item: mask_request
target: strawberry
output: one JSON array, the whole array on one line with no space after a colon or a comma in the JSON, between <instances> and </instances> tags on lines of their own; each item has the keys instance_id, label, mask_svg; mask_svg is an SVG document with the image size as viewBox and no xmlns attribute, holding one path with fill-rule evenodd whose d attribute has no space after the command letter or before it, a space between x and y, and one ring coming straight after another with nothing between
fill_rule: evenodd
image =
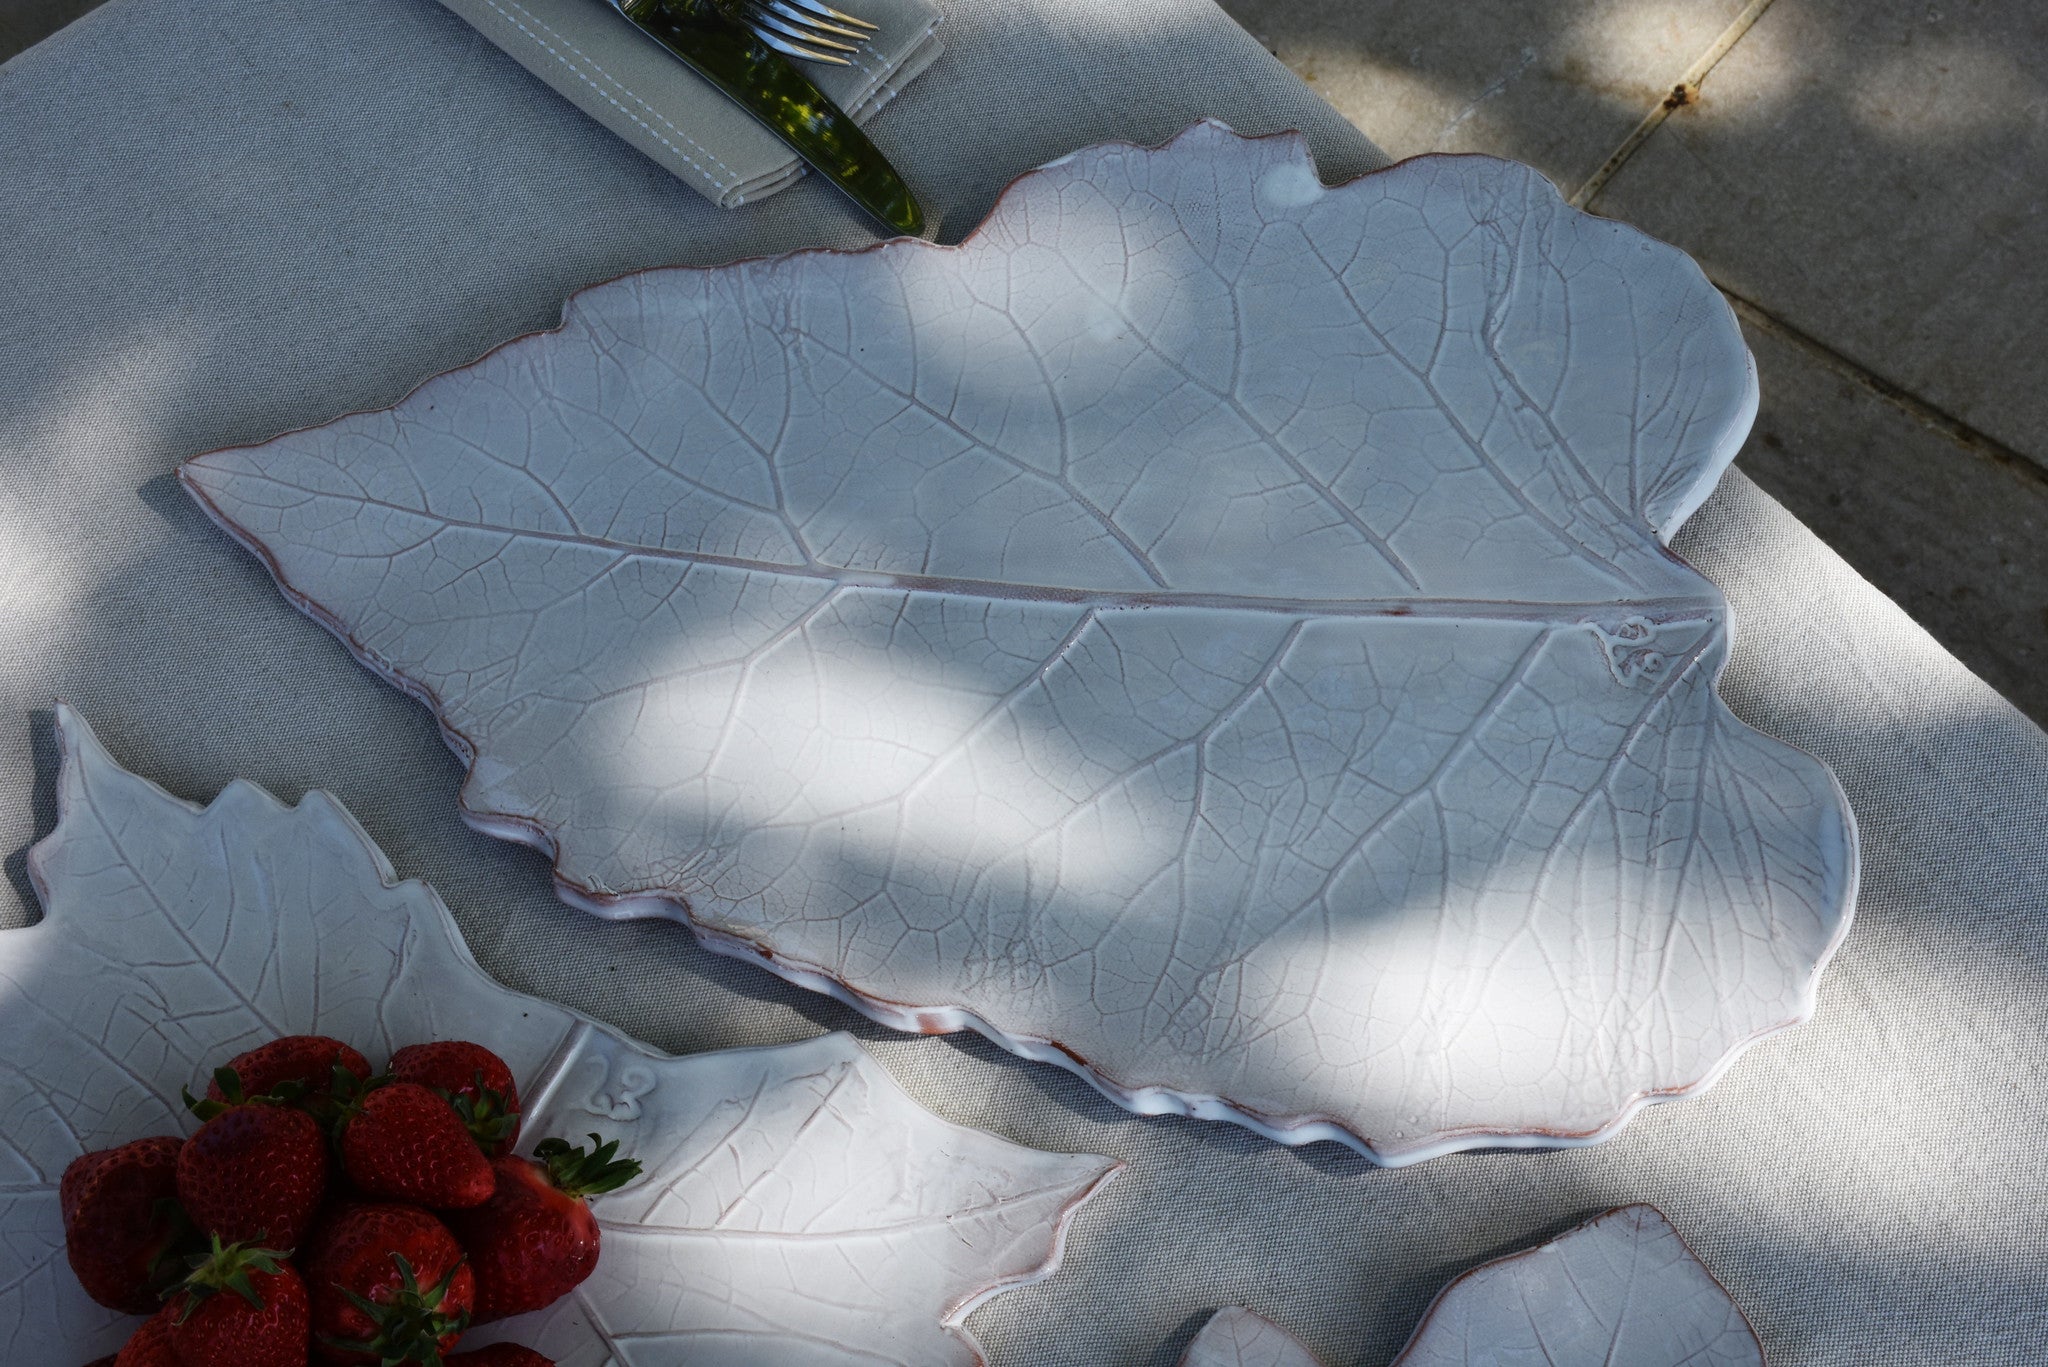
<instances>
[{"instance_id":1,"label":"strawberry","mask_svg":"<svg viewBox=\"0 0 2048 1367\"><path fill-rule=\"evenodd\" d=\"M149 1314L159 1306L160 1293L181 1275L180 1245L191 1226L176 1202L176 1167L184 1140L162 1135L83 1155L67 1166L60 1183L60 1209L69 1263L89 1296L101 1305L134 1314Z\"/></svg>"},{"instance_id":2,"label":"strawberry","mask_svg":"<svg viewBox=\"0 0 2048 1367\"><path fill-rule=\"evenodd\" d=\"M168 1308L160 1310L138 1328L111 1361L118 1367L179 1367L168 1338L172 1313Z\"/></svg>"},{"instance_id":3,"label":"strawberry","mask_svg":"<svg viewBox=\"0 0 2048 1367\"><path fill-rule=\"evenodd\" d=\"M267 1240L272 1247L296 1248L314 1219L327 1187L329 1163L325 1138L318 1123L304 1112L266 1099L242 1100L233 1076L223 1069L221 1077L228 1101L187 1101L204 1124L184 1145L177 1162L177 1194L190 1218L201 1230L230 1241Z\"/></svg>"},{"instance_id":4,"label":"strawberry","mask_svg":"<svg viewBox=\"0 0 2048 1367\"><path fill-rule=\"evenodd\" d=\"M310 1318L308 1295L304 1283L277 1250L237 1243L225 1245L215 1236L210 1251L167 1301L169 1345L179 1367L307 1367Z\"/></svg>"},{"instance_id":5,"label":"strawberry","mask_svg":"<svg viewBox=\"0 0 2048 1367\"><path fill-rule=\"evenodd\" d=\"M500 1343L444 1358L444 1367L556 1367L554 1361L529 1348L509 1343Z\"/></svg>"},{"instance_id":6,"label":"strawberry","mask_svg":"<svg viewBox=\"0 0 2048 1367\"><path fill-rule=\"evenodd\" d=\"M304 1266L311 1289L314 1352L324 1364L436 1362L467 1327L474 1294L474 1278L451 1231L430 1213L412 1206L389 1203L364 1203L341 1206L317 1230Z\"/></svg>"},{"instance_id":7,"label":"strawberry","mask_svg":"<svg viewBox=\"0 0 2048 1367\"><path fill-rule=\"evenodd\" d=\"M362 1054L342 1041L322 1036L304 1035L282 1037L236 1056L225 1067L235 1075L243 1096L278 1096L295 1101L302 1097L324 1097L333 1091L337 1068L359 1080L369 1079L372 1068ZM209 1101L224 1102L230 1099L224 1089L221 1073L218 1069L207 1093Z\"/></svg>"},{"instance_id":8,"label":"strawberry","mask_svg":"<svg viewBox=\"0 0 2048 1367\"><path fill-rule=\"evenodd\" d=\"M496 1160L497 1189L489 1201L478 1208L451 1214L448 1220L469 1256L477 1282L476 1319L479 1323L542 1308L569 1292L592 1274L599 1257L601 1234L584 1198L617 1189L640 1172L638 1161L614 1159L618 1141L604 1143L593 1133L594 1151L588 1154L557 1138L541 1141L532 1160L511 1156Z\"/></svg>"},{"instance_id":9,"label":"strawberry","mask_svg":"<svg viewBox=\"0 0 2048 1367\"><path fill-rule=\"evenodd\" d=\"M514 1078L508 1066L492 1051L464 1040L408 1045L393 1054L387 1071L393 1080L420 1084L448 1098L487 1157L495 1158L511 1152L520 1130L520 1103Z\"/></svg>"},{"instance_id":10,"label":"strawberry","mask_svg":"<svg viewBox=\"0 0 2048 1367\"><path fill-rule=\"evenodd\" d=\"M344 1108L337 1143L346 1174L363 1195L439 1208L473 1207L489 1199L496 1181L490 1165L450 1101L415 1083L396 1082L371 1089Z\"/></svg>"}]
</instances>

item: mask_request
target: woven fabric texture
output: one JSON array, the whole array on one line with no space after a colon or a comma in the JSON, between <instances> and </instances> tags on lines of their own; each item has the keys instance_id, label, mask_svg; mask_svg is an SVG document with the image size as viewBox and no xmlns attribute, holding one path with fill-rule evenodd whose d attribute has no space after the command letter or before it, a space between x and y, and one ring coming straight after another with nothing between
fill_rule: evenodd
<instances>
[{"instance_id":1,"label":"woven fabric texture","mask_svg":"<svg viewBox=\"0 0 2048 1367\"><path fill-rule=\"evenodd\" d=\"M531 73L636 148L724 208L750 203L794 184L804 171L799 158L748 114L598 0L441 0ZM944 50L937 32L942 15L932 0L864 0L862 16L880 27L872 40L845 66L800 64L804 72L857 122L865 123Z\"/></svg>"},{"instance_id":2,"label":"woven fabric texture","mask_svg":"<svg viewBox=\"0 0 2048 1367\"><path fill-rule=\"evenodd\" d=\"M988 1304L971 1321L1001 1367L1166 1367L1214 1306L1242 1303L1296 1332L1330 1364L1386 1363L1438 1288L1461 1270L1632 1200L1660 1205L1756 1323L1776 1364L2038 1363L2048 1335L2048 1143L2047 739L1738 473L1690 523L1677 545L1732 596L1738 647L1723 690L1741 715L1832 763L1861 818L1866 864L1858 926L1823 982L1819 1019L1746 1054L1703 1099L1648 1110L1611 1144L1571 1152L1467 1154L1385 1172L1330 1144L1290 1151L1228 1125L1126 1116L1071 1077L968 1039L903 1037L697 946L674 924L597 922L558 903L539 855L468 832L454 815L459 772L425 711L355 665L187 502L169 474L188 455L383 404L512 335L553 324L568 292L635 267L867 241L861 215L813 179L742 211L719 211L572 107L432 0L115 0L0 73L0 668L0 847L11 883L0 910L15 925L35 915L19 852L53 823L50 699L68 698L127 766L197 799L244 775L288 798L327 787L358 815L402 872L438 886L484 964L513 986L567 1002L673 1051L784 1041L846 1027L933 1110L1034 1145L1117 1155L1131 1168L1076 1221L1061 1274ZM1206 114L1253 134L1300 126L1332 179L1382 163L1372 147L1205 0L949 0L946 55L872 124L952 241L971 229L1009 178L1075 147L1110 138L1155 142Z\"/></svg>"}]
</instances>

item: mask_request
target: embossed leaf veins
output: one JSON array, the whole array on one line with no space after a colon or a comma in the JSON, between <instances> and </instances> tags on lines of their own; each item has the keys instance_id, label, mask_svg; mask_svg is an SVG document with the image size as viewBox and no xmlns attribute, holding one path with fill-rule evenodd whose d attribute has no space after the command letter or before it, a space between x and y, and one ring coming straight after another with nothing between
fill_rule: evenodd
<instances>
[{"instance_id":1,"label":"embossed leaf veins","mask_svg":"<svg viewBox=\"0 0 2048 1367\"><path fill-rule=\"evenodd\" d=\"M321 792L290 808L240 781L200 810L118 767L74 712L61 707L60 824L29 856L45 919L29 929L0 932L0 1111L6 1169L0 1204L0 1362L65 1364L117 1349L138 1322L91 1304L65 1262L56 1184L73 1157L147 1135L190 1130L178 1093L239 1050L279 1033L320 1032L352 1040L377 1060L398 1044L436 1038L484 1038L525 1084L529 1139L601 1130L645 1166L638 1180L592 1204L605 1232L601 1264L590 1282L552 1309L492 1325L465 1340L466 1347L503 1337L533 1345L565 1367L655 1367L686 1358L705 1367L982 1363L961 1322L979 1301L1056 1267L1065 1222L1117 1165L1096 1156L1041 1153L943 1122L920 1108L845 1034L777 1048L662 1057L569 1010L503 989L474 965L439 897L419 882L402 882L349 814Z\"/></svg>"},{"instance_id":2,"label":"embossed leaf veins","mask_svg":"<svg viewBox=\"0 0 2048 1367\"><path fill-rule=\"evenodd\" d=\"M461 800L473 823L553 850L565 894L607 914L686 913L705 938L910 1029L978 1028L1021 1052L1077 1068L1127 1105L1237 1119L1290 1142L1336 1136L1394 1163L1478 1142L1565 1143L1609 1134L1641 1100L1701 1087L1746 1041L1803 1017L1854 893L1854 833L1832 778L1814 761L1735 722L1713 693L1728 642L1723 598L1660 544L1708 491L1748 428L1755 385L1732 315L1689 260L1627 228L1573 212L1531 171L1487 158L1427 158L1325 190L1296 137L1253 141L1204 124L1162 149L1091 148L1024 178L963 248L911 243L633 276L577 296L563 325L426 384L397 407L190 462L186 485L367 663L433 704L472 769Z\"/></svg>"},{"instance_id":3,"label":"embossed leaf veins","mask_svg":"<svg viewBox=\"0 0 2048 1367\"><path fill-rule=\"evenodd\" d=\"M1188 1348L1179 1367L1321 1367L1305 1347L1274 1324L1240 1307L1227 1307L1214 1313Z\"/></svg>"}]
</instances>

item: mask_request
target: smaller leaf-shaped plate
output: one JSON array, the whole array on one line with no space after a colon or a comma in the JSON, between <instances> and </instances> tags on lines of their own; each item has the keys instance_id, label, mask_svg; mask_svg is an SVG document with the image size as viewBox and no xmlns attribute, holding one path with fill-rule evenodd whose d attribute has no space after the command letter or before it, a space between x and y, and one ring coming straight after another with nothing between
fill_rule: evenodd
<instances>
[{"instance_id":1,"label":"smaller leaf-shaped plate","mask_svg":"<svg viewBox=\"0 0 2048 1367\"><path fill-rule=\"evenodd\" d=\"M1243 1307L1227 1307L1216 1312L1182 1357L1181 1367L1321 1367L1305 1347L1279 1327Z\"/></svg>"},{"instance_id":2,"label":"smaller leaf-shaped plate","mask_svg":"<svg viewBox=\"0 0 2048 1367\"><path fill-rule=\"evenodd\" d=\"M476 1037L502 1053L526 1088L529 1139L599 1130L646 1166L640 1179L594 1203L606 1235L595 1277L553 1309L492 1326L466 1342L521 1340L569 1367L635 1367L687 1358L692 1365L983 1362L962 1321L981 1300L1055 1269L1068 1218L1119 1166L1108 1158L1038 1152L944 1122L918 1107L848 1036L676 1058L653 1052L570 1010L500 987L475 964L438 895L419 881L402 882L353 817L321 791L291 809L250 783L235 782L203 810L120 768L71 709L61 708L60 824L28 859L46 914L36 926L0 934L0 1136L0 1362L77 1363L118 1347L134 1321L91 1304L64 1263L56 1183L78 1153L191 1126L178 1093L236 1052L275 1034L319 1032L351 1040L376 1060L407 1041Z\"/></svg>"},{"instance_id":3,"label":"smaller leaf-shaped plate","mask_svg":"<svg viewBox=\"0 0 2048 1367\"><path fill-rule=\"evenodd\" d=\"M1537 1248L1489 1262L1456 1279L1440 1293L1393 1367L1711 1367L1763 1367L1764 1357L1754 1331L1723 1288L1656 1208L1641 1203L1608 1212ZM1241 1307L1219 1310L1188 1348L1181 1367L1319 1367L1308 1349L1276 1326Z\"/></svg>"}]
</instances>

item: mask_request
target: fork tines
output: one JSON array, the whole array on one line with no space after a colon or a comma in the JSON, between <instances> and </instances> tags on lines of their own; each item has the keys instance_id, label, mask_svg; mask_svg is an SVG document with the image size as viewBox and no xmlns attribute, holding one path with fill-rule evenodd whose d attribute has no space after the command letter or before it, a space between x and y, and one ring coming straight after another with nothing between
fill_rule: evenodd
<instances>
[{"instance_id":1,"label":"fork tines","mask_svg":"<svg viewBox=\"0 0 2048 1367\"><path fill-rule=\"evenodd\" d=\"M849 65L848 56L858 52L878 30L878 26L845 14L816 0L742 0L746 26L766 45L788 56L816 62Z\"/></svg>"},{"instance_id":2,"label":"fork tines","mask_svg":"<svg viewBox=\"0 0 2048 1367\"><path fill-rule=\"evenodd\" d=\"M796 8L807 12L817 18L842 24L870 33L878 31L879 25L839 11L817 0L769 0L778 8Z\"/></svg>"}]
</instances>

